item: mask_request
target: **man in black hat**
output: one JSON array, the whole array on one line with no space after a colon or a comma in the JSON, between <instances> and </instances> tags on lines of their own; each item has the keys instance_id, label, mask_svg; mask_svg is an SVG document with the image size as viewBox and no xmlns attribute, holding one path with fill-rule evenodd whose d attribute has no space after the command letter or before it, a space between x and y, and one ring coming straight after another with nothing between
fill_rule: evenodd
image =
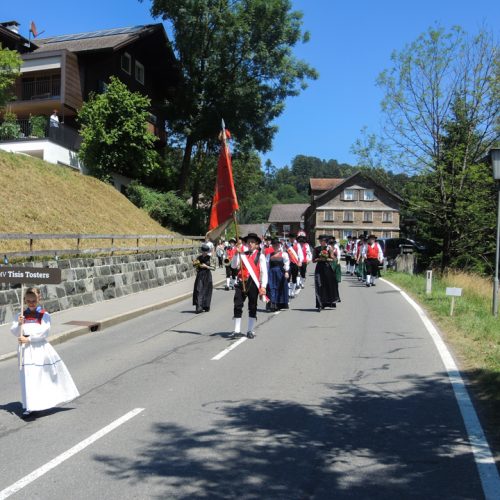
<instances>
[{"instance_id":1,"label":"man in black hat","mask_svg":"<svg viewBox=\"0 0 500 500\"><path fill-rule=\"evenodd\" d=\"M241 321L244 303L248 297L248 306L249 316L247 332L247 337L252 340L255 336L254 329L257 317L257 301L260 295L265 297L268 278L266 260L260 248L261 239L254 233L250 233L242 239L247 248L243 245L239 245L236 250L236 253L231 262L231 268L238 270L238 282L235 287L234 304L234 314L235 326L231 337L235 338L241 334Z\"/></svg>"},{"instance_id":2,"label":"man in black hat","mask_svg":"<svg viewBox=\"0 0 500 500\"><path fill-rule=\"evenodd\" d=\"M383 252L380 244L376 242L377 238L374 234L368 236L368 241L367 245L363 248L366 267L366 287L375 286L375 277L378 277L379 269L379 264L383 263Z\"/></svg>"}]
</instances>

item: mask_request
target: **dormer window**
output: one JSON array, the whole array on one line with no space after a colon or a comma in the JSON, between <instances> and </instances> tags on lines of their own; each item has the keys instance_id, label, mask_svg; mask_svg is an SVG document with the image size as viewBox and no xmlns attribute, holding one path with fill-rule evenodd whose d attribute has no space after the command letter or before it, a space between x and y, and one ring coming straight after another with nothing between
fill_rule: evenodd
<instances>
[{"instance_id":1,"label":"dormer window","mask_svg":"<svg viewBox=\"0 0 500 500\"><path fill-rule=\"evenodd\" d=\"M126 73L130 75L131 73L131 55L126 52L121 55L121 69Z\"/></svg>"},{"instance_id":2,"label":"dormer window","mask_svg":"<svg viewBox=\"0 0 500 500\"><path fill-rule=\"evenodd\" d=\"M344 195L343 199L346 201L354 201L355 199L355 191L352 189L347 189L345 190L344 191Z\"/></svg>"},{"instance_id":3,"label":"dormer window","mask_svg":"<svg viewBox=\"0 0 500 500\"><path fill-rule=\"evenodd\" d=\"M375 200L375 196L374 191L373 189L365 189L363 192L363 200L366 201L373 201Z\"/></svg>"}]
</instances>

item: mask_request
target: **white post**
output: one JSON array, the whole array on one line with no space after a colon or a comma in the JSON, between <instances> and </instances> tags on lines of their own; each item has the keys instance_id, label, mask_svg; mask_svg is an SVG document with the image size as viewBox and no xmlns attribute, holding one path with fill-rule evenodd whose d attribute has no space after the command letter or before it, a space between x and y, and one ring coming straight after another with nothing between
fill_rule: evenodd
<instances>
[{"instance_id":1,"label":"white post","mask_svg":"<svg viewBox=\"0 0 500 500\"><path fill-rule=\"evenodd\" d=\"M427 270L426 275L426 294L428 295L432 293L432 275L433 271L431 270Z\"/></svg>"},{"instance_id":2,"label":"white post","mask_svg":"<svg viewBox=\"0 0 500 500\"><path fill-rule=\"evenodd\" d=\"M455 300L455 296L452 296L451 301L450 317L451 316L453 316L454 306Z\"/></svg>"},{"instance_id":3,"label":"white post","mask_svg":"<svg viewBox=\"0 0 500 500\"><path fill-rule=\"evenodd\" d=\"M20 344L19 347L19 370L22 370L23 365L24 351L24 344ZM20 300L21 304L21 315L24 315L24 284L21 284L21 296ZM19 328L19 337L23 336L23 324L21 324Z\"/></svg>"}]
</instances>

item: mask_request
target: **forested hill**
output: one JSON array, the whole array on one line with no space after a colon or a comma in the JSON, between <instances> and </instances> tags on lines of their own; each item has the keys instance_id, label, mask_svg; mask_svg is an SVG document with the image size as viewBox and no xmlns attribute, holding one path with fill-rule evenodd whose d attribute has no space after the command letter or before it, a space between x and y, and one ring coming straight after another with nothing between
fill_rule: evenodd
<instances>
[{"instance_id":1,"label":"forested hill","mask_svg":"<svg viewBox=\"0 0 500 500\"><path fill-rule=\"evenodd\" d=\"M396 174L380 169L353 166L345 163L339 163L336 159L324 160L315 157L298 155L293 159L291 167L277 168L268 160L264 167L259 187L249 196L243 196L241 202L240 219L242 223L257 223L267 221L272 205L276 203L307 203L310 199L308 192L310 178L347 178L359 171L364 171L375 180L396 193L402 195L409 178L404 174Z\"/></svg>"}]
</instances>

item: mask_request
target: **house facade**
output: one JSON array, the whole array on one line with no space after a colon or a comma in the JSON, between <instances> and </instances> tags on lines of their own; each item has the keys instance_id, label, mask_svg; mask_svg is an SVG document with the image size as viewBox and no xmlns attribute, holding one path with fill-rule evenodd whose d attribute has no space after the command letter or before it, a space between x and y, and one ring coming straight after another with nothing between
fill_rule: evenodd
<instances>
[{"instance_id":1,"label":"house facade","mask_svg":"<svg viewBox=\"0 0 500 500\"><path fill-rule=\"evenodd\" d=\"M400 209L402 198L362 173L358 172L346 179L310 179L311 204L304 214L304 225L310 240L316 240L320 234L335 236L337 240L344 240L350 235L374 234L378 237L398 237L400 232Z\"/></svg>"},{"instance_id":2,"label":"house facade","mask_svg":"<svg viewBox=\"0 0 500 500\"><path fill-rule=\"evenodd\" d=\"M51 37L30 42L28 47L25 42L20 45L26 49L21 55L23 62L20 75L15 84L15 98L8 106L8 110L16 114L22 131L16 142L25 142L37 139L36 150L25 144L18 149L45 159L45 148L40 149L40 140L52 141L76 154L79 146L78 126L76 120L78 111L91 94L104 92L111 76L116 76L132 91L137 91L151 99L151 107L147 128L159 138L156 144L160 147L164 145L166 140L164 106L166 101L172 100L181 78L175 57L162 24L153 24ZM49 137L48 126L46 138L32 137L29 117L39 115L48 117L57 109L61 126L56 137ZM14 33L3 25L4 30L0 32L0 44L13 37ZM0 147L6 149L5 139ZM14 145L10 144L11 150L15 150Z\"/></svg>"},{"instance_id":3,"label":"house facade","mask_svg":"<svg viewBox=\"0 0 500 500\"><path fill-rule=\"evenodd\" d=\"M287 236L291 233L296 234L299 230L304 229L304 213L308 208L310 204L273 204L268 220L271 233L280 236Z\"/></svg>"}]
</instances>

